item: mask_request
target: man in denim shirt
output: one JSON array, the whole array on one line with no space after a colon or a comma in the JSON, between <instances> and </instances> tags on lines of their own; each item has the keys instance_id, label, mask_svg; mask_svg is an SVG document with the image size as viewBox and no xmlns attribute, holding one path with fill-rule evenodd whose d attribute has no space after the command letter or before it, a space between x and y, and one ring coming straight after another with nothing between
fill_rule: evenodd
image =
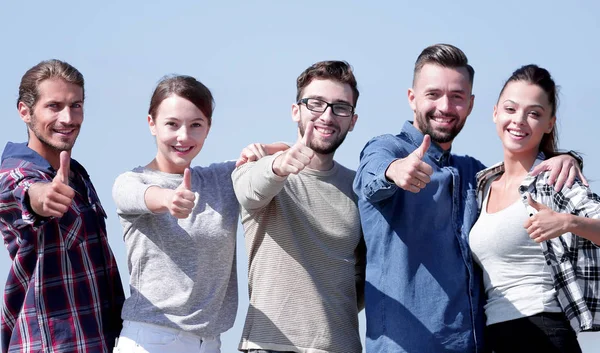
<instances>
[{"instance_id":1,"label":"man in denim shirt","mask_svg":"<svg viewBox=\"0 0 600 353\"><path fill-rule=\"evenodd\" d=\"M480 290L480 270L473 265L468 243L468 234L478 215L477 207L475 174L485 166L473 157L450 154L451 143L460 131L472 109L474 100L472 89L474 71L463 52L454 46L439 43L424 49L416 61L412 88L408 91L408 100L414 114L413 121L406 121L399 135L385 135L373 138L362 151L360 164L354 183L354 189L359 198L359 208L367 250L365 305L367 324L366 352L483 352L484 348L482 337L484 324L482 305L483 294ZM575 165L573 157L563 156L537 170L553 169L556 176L563 162L567 171ZM569 172L565 172L556 181L561 185Z\"/></svg>"}]
</instances>

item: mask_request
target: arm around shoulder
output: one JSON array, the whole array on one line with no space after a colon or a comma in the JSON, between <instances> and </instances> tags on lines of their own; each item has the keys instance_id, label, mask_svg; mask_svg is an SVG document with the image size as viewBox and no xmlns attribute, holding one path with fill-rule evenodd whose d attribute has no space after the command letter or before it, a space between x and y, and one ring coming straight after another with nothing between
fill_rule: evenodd
<instances>
[{"instance_id":1,"label":"arm around shoulder","mask_svg":"<svg viewBox=\"0 0 600 353\"><path fill-rule=\"evenodd\" d=\"M273 161L279 154L275 154L261 159L255 162L247 163L236 168L232 174L233 187L238 201L243 208L249 211L263 208L281 191L285 184L287 177L281 177L275 174L272 169Z\"/></svg>"}]
</instances>

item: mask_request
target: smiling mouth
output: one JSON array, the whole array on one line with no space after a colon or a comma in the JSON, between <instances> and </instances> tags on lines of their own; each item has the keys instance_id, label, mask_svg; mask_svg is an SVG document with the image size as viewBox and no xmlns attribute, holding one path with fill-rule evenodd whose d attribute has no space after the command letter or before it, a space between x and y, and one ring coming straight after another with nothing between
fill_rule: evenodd
<instances>
[{"instance_id":1,"label":"smiling mouth","mask_svg":"<svg viewBox=\"0 0 600 353\"><path fill-rule=\"evenodd\" d=\"M331 135L333 134L335 130L327 128L321 127L315 127L313 128L321 134L324 135Z\"/></svg>"},{"instance_id":2,"label":"smiling mouth","mask_svg":"<svg viewBox=\"0 0 600 353\"><path fill-rule=\"evenodd\" d=\"M172 146L173 149L177 152L185 153L190 151L194 148L192 147L186 147Z\"/></svg>"},{"instance_id":3,"label":"smiling mouth","mask_svg":"<svg viewBox=\"0 0 600 353\"><path fill-rule=\"evenodd\" d=\"M450 124L455 119L452 117L432 117L431 119L438 123L443 124Z\"/></svg>"},{"instance_id":4,"label":"smiling mouth","mask_svg":"<svg viewBox=\"0 0 600 353\"><path fill-rule=\"evenodd\" d=\"M510 129L507 129L508 133L513 136L518 137L524 137L528 136L528 134L522 131Z\"/></svg>"},{"instance_id":5,"label":"smiling mouth","mask_svg":"<svg viewBox=\"0 0 600 353\"><path fill-rule=\"evenodd\" d=\"M54 132L61 135L66 136L68 136L74 133L76 129L72 128L70 129L53 129Z\"/></svg>"}]
</instances>

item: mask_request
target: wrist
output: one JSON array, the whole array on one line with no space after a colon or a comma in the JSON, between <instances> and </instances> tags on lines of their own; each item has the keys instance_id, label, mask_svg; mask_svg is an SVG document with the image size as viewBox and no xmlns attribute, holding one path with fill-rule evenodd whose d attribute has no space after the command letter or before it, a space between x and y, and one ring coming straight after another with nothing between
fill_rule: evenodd
<instances>
[{"instance_id":1,"label":"wrist","mask_svg":"<svg viewBox=\"0 0 600 353\"><path fill-rule=\"evenodd\" d=\"M566 233L568 232L573 233L575 228L577 227L577 217L571 214L564 213L560 213L556 216L558 216L562 218L562 234Z\"/></svg>"},{"instance_id":2,"label":"wrist","mask_svg":"<svg viewBox=\"0 0 600 353\"><path fill-rule=\"evenodd\" d=\"M281 177L285 177L286 175L281 169L280 167L281 163L281 159L283 154L281 154L279 155L273 159L273 161L271 165L271 168L274 174Z\"/></svg>"}]
</instances>

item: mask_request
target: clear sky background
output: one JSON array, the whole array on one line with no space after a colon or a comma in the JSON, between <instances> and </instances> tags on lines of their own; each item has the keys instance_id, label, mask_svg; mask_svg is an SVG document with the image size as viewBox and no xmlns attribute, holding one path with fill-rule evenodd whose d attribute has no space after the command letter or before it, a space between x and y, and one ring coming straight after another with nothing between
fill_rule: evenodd
<instances>
[{"instance_id":1,"label":"clear sky background","mask_svg":"<svg viewBox=\"0 0 600 353\"><path fill-rule=\"evenodd\" d=\"M116 176L138 165L146 165L157 152L146 122L150 96L159 78L170 73L193 75L211 89L216 101L213 125L203 150L192 164L199 165L236 158L243 147L251 142L296 141L296 126L291 119L291 106L295 98L295 78L316 60L345 59L354 67L360 91L357 124L335 156L338 161L356 170L361 149L370 138L385 133L398 133L404 121L413 116L406 99L415 59L425 46L442 42L453 44L464 50L475 69L475 106L465 127L453 144L453 152L472 155L488 165L502 160L502 149L492 121L492 110L504 80L520 65L535 63L548 69L562 88L558 117L560 147L584 153L586 174L597 194L600 190L600 161L597 154L600 113L598 109L600 2L593 0L552 1L547 0L463 1L223 1L4 1L0 4L0 114L1 118L0 143L26 141L26 128L16 112L19 80L26 70L42 60L55 58L67 61L83 72L86 80L85 121L72 155L87 168L108 214L108 235L128 293L126 252L110 189ZM223 352L234 352L240 337L247 306L247 261L240 225L238 235L239 310L234 327L223 335ZM585 353L600 351L600 333L579 335ZM0 289L3 289L10 262L7 252L0 254ZM361 312L361 335L364 341L364 316Z\"/></svg>"}]
</instances>

